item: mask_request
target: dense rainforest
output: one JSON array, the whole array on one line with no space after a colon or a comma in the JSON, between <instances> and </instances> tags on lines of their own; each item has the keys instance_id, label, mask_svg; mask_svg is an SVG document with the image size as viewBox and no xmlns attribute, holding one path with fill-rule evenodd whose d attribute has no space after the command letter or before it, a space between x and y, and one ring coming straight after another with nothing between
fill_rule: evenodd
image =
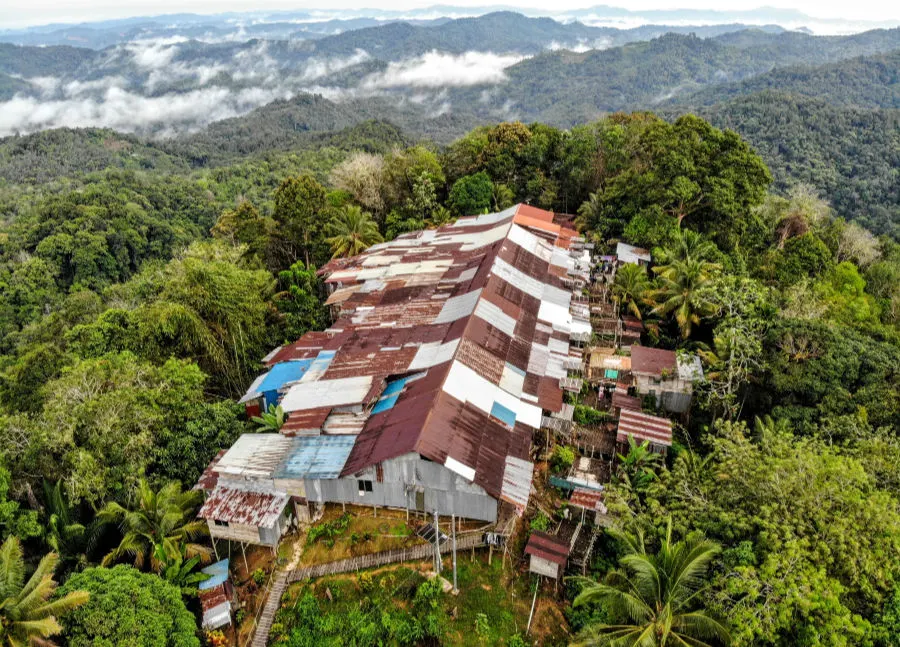
<instances>
[{"instance_id":1,"label":"dense rainforest","mask_svg":"<svg viewBox=\"0 0 900 647\"><path fill-rule=\"evenodd\" d=\"M700 353L706 375L688 421L676 429L677 445L664 462L651 461L614 480L608 500L623 529L659 546L668 530L677 540L701 533L713 544L705 584L690 601L726 625L733 645L893 646L900 631L900 359L900 244L889 235L876 236L858 222L896 232L896 181L870 188L883 210L853 212L857 222L839 216L832 203L853 202L853 187L837 181L821 194L805 183L788 183L740 136L693 115L664 120L650 113L619 113L569 130L517 122L479 127L443 147L421 142L382 122L332 123L339 130L270 145L270 150L223 154L217 164L197 164L203 137L159 144L104 130L54 131L2 141L0 158L0 419L0 568L4 575L1 631L29 635L28 614L59 619L62 645L117 644L122 632L139 632L144 645L197 645L189 575L203 555L190 488L216 452L253 427L236 403L270 348L328 324L316 267L387 238L521 202L575 214L582 232L603 251L622 240L652 249L662 271L620 273L613 288L620 307L645 320L645 344ZM617 620L618 607L602 596L565 611L574 632ZM22 577L39 563L42 576L53 572L62 589L40 588L41 597L58 601L44 613L21 602L31 590ZM827 170L805 155L819 141L777 159L796 160L810 184ZM592 569L592 578L603 578L625 548L609 539ZM809 124L779 123L786 140L805 132ZM138 608L118 603L138 587L143 592ZM751 122L752 102L729 118ZM572 582L566 595L574 599L585 583Z\"/></svg>"}]
</instances>

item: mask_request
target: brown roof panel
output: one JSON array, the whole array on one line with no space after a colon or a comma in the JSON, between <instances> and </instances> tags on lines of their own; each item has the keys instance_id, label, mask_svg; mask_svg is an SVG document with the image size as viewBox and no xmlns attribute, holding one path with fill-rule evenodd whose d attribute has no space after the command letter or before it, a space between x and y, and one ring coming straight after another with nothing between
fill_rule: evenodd
<instances>
[{"instance_id":1,"label":"brown roof panel","mask_svg":"<svg viewBox=\"0 0 900 647\"><path fill-rule=\"evenodd\" d=\"M645 346L632 346L631 353L632 360L631 364L633 373L638 374L657 376L661 376L663 370L672 371L677 371L676 354L674 351L644 347Z\"/></svg>"},{"instance_id":2,"label":"brown roof panel","mask_svg":"<svg viewBox=\"0 0 900 647\"><path fill-rule=\"evenodd\" d=\"M570 550L569 544L559 538L540 531L532 531L528 541L524 550L525 554L533 555L555 563L561 566L565 566Z\"/></svg>"}]
</instances>

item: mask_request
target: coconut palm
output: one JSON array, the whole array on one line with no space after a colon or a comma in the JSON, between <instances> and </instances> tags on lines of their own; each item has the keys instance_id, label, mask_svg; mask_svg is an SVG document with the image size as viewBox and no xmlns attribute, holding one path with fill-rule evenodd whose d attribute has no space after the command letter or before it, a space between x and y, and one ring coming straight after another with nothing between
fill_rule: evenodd
<instances>
[{"instance_id":1,"label":"coconut palm","mask_svg":"<svg viewBox=\"0 0 900 647\"><path fill-rule=\"evenodd\" d=\"M705 611L697 608L708 564L719 550L719 545L695 535L679 542L673 542L670 519L664 541L656 554L648 554L641 532L634 537L612 531L625 545L625 554L620 560L620 568L609 572L601 583L584 578L577 578L586 584L574 602L575 607L592 602L601 603L614 623L590 626L583 631L576 644L616 647L707 647L730 644L730 637L727 628Z\"/></svg>"},{"instance_id":2,"label":"coconut palm","mask_svg":"<svg viewBox=\"0 0 900 647\"><path fill-rule=\"evenodd\" d=\"M363 212L361 208L355 205L346 205L341 212L336 215L328 225L328 232L330 236L325 241L331 246L332 258L353 256L359 254L372 245L384 241L379 231L377 224L367 212Z\"/></svg>"},{"instance_id":3,"label":"coconut palm","mask_svg":"<svg viewBox=\"0 0 900 647\"><path fill-rule=\"evenodd\" d=\"M655 267L653 271L659 275L659 287L649 295L657 305L653 310L654 314L667 315L674 314L683 338L688 339L694 326L704 317L710 316L716 312L716 306L709 292L714 272L719 265L705 261L689 258L684 260L676 260L667 265Z\"/></svg>"},{"instance_id":4,"label":"coconut palm","mask_svg":"<svg viewBox=\"0 0 900 647\"><path fill-rule=\"evenodd\" d=\"M194 542L194 539L208 535L208 525L203 521L197 520L195 516L203 495L198 491L182 492L178 482L171 482L155 492L145 480L141 479L127 508L115 502L110 502L98 513L97 518L101 523L117 523L123 535L119 545L105 556L102 563L106 566L126 556L132 558L136 567L141 568L148 564L153 571L159 573L165 565L163 556L171 560L182 554L188 558L199 556L204 562L210 558L211 552L208 547Z\"/></svg>"},{"instance_id":5,"label":"coconut palm","mask_svg":"<svg viewBox=\"0 0 900 647\"><path fill-rule=\"evenodd\" d=\"M62 629L56 618L87 602L89 595L86 591L74 591L59 599L50 601L58 585L52 577L58 558L55 553L49 553L41 560L36 570L26 582L23 554L19 539L10 536L0 547L0 647L24 647L28 645L47 647L54 645L48 638L60 633Z\"/></svg>"},{"instance_id":6,"label":"coconut palm","mask_svg":"<svg viewBox=\"0 0 900 647\"><path fill-rule=\"evenodd\" d=\"M635 315L638 319L642 318L640 304L645 303L649 287L649 281L644 267L633 264L626 264L617 271L612 288L612 294L620 309L624 307Z\"/></svg>"},{"instance_id":7,"label":"coconut palm","mask_svg":"<svg viewBox=\"0 0 900 647\"><path fill-rule=\"evenodd\" d=\"M659 252L656 260L661 264L667 264L677 261L684 261L691 260L711 262L717 257L717 249L714 243L693 230L681 229L672 244Z\"/></svg>"}]
</instances>

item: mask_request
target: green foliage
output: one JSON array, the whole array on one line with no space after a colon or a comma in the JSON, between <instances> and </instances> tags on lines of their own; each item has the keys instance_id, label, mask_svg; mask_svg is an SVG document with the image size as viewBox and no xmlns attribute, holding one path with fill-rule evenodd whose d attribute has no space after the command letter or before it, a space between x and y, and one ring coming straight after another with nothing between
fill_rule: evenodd
<instances>
[{"instance_id":1,"label":"green foliage","mask_svg":"<svg viewBox=\"0 0 900 647\"><path fill-rule=\"evenodd\" d=\"M551 470L556 473L567 472L574 463L576 457L574 448L561 445L556 445L550 459Z\"/></svg>"},{"instance_id":2,"label":"green foliage","mask_svg":"<svg viewBox=\"0 0 900 647\"><path fill-rule=\"evenodd\" d=\"M536 516L532 520L530 524L530 529L538 531L547 531L549 527L550 523L549 517L542 512L538 512Z\"/></svg>"},{"instance_id":3,"label":"green foliage","mask_svg":"<svg viewBox=\"0 0 900 647\"><path fill-rule=\"evenodd\" d=\"M415 571L400 569L396 572L373 575L373 584L366 587L364 597L360 600L340 581L328 581L329 600L322 594L320 586L318 596L309 590L304 590L293 604L280 610L273 642L277 647L300 647L354 645L360 647L386 644L403 646L437 642L446 632L447 617L440 602L443 597L440 580L425 580Z\"/></svg>"},{"instance_id":4,"label":"green foliage","mask_svg":"<svg viewBox=\"0 0 900 647\"><path fill-rule=\"evenodd\" d=\"M276 306L283 319L282 325L284 342L294 341L310 330L319 330L325 327L328 320L328 312L322 301L323 287L314 267L307 268L299 260L287 270L280 272L278 276L278 291L274 297Z\"/></svg>"},{"instance_id":5,"label":"green foliage","mask_svg":"<svg viewBox=\"0 0 900 647\"><path fill-rule=\"evenodd\" d=\"M331 246L332 258L355 256L361 253L372 245L383 241L375 222L368 213L362 211L360 207L353 205L347 205L336 214L328 225L327 232L331 235L324 240Z\"/></svg>"},{"instance_id":6,"label":"green foliage","mask_svg":"<svg viewBox=\"0 0 900 647\"><path fill-rule=\"evenodd\" d=\"M60 590L61 595L81 589L91 594L88 603L63 617L62 622L67 645L74 647L89 647L128 644L143 647L199 647L196 622L192 613L186 609L179 588L152 574L146 574L126 565L119 565L112 568L90 568L72 576Z\"/></svg>"},{"instance_id":7,"label":"green foliage","mask_svg":"<svg viewBox=\"0 0 900 647\"><path fill-rule=\"evenodd\" d=\"M170 563L180 563L180 559L197 557L207 562L212 553L207 546L194 541L209 534L207 523L195 517L203 499L202 493L196 490L183 491L177 482L171 482L155 490L142 478L125 507L114 501L109 502L97 513L97 522L104 524L116 524L123 535L119 544L102 559L105 566L126 557L132 559L137 568L148 568L157 573L162 572Z\"/></svg>"},{"instance_id":8,"label":"green foliage","mask_svg":"<svg viewBox=\"0 0 900 647\"><path fill-rule=\"evenodd\" d=\"M448 196L448 207L455 213L459 215L472 215L484 212L491 207L494 190L494 186L486 172L482 171L475 174L465 176L457 180L453 185Z\"/></svg>"},{"instance_id":9,"label":"green foliage","mask_svg":"<svg viewBox=\"0 0 900 647\"><path fill-rule=\"evenodd\" d=\"M577 424L587 426L595 426L603 423L609 421L610 417L609 413L604 411L600 411L588 406L579 404L575 404L573 419Z\"/></svg>"},{"instance_id":10,"label":"green foliage","mask_svg":"<svg viewBox=\"0 0 900 647\"><path fill-rule=\"evenodd\" d=\"M204 377L196 365L172 359L159 366L144 363L127 352L100 359L83 360L76 363L59 378L46 385L47 400L42 410L32 419L21 419L16 423L28 430L27 440L17 456L19 470L54 481L62 481L73 502L85 501L98 503L108 496L124 494L152 464L158 440L167 436L170 430L182 428L186 419L202 401Z\"/></svg>"},{"instance_id":11,"label":"green foliage","mask_svg":"<svg viewBox=\"0 0 900 647\"><path fill-rule=\"evenodd\" d=\"M701 460L690 452L682 452L676 459L673 468L652 485L638 523L654 527L661 516L670 515L677 530L699 529L724 546L723 567L714 568L709 590L703 595L707 602L729 618L735 646L765 643L776 645L839 645L866 644L873 636L872 620L884 609L900 573L890 558L900 540L900 517L894 496L877 486L860 461L828 442L793 437L788 425L760 420L752 440L744 424L722 424L712 439L710 456Z\"/></svg>"},{"instance_id":12,"label":"green foliage","mask_svg":"<svg viewBox=\"0 0 900 647\"><path fill-rule=\"evenodd\" d=\"M691 535L681 542L672 542L672 520L668 521L665 535L657 552L648 552L643 535L640 531L634 537L623 534L616 534L624 549L619 568L609 572L601 583L587 583L574 600L575 607L593 603L602 605L610 615L611 622L587 626L581 633L581 644L610 646L627 642L659 647L669 644L688 644L700 647L730 643L729 630L708 612L698 608L697 595L701 592L707 569L720 548L716 543L704 539L702 535Z\"/></svg>"},{"instance_id":13,"label":"green foliage","mask_svg":"<svg viewBox=\"0 0 900 647\"><path fill-rule=\"evenodd\" d=\"M335 539L344 533L350 525L351 516L348 512L333 520L312 525L307 534L307 544L310 545L322 539L329 546L333 546Z\"/></svg>"},{"instance_id":14,"label":"green foliage","mask_svg":"<svg viewBox=\"0 0 900 647\"><path fill-rule=\"evenodd\" d=\"M286 419L286 414L280 405L270 404L268 410L260 415L252 417L251 421L258 425L258 430L262 432L278 432L283 425Z\"/></svg>"},{"instance_id":15,"label":"green foliage","mask_svg":"<svg viewBox=\"0 0 900 647\"><path fill-rule=\"evenodd\" d=\"M11 480L10 472L0 465L0 538L5 539L11 536L24 540L40 536L42 532L42 528L38 521L38 516L35 511L22 508L18 502L9 499L9 492Z\"/></svg>"},{"instance_id":16,"label":"green foliage","mask_svg":"<svg viewBox=\"0 0 900 647\"><path fill-rule=\"evenodd\" d=\"M89 592L70 586L60 592L56 599L51 600L58 586L53 577L58 557L52 553L43 557L35 570L26 582L25 575L25 565L21 544L16 537L8 537L0 547L0 643L11 646L34 644L46 644L48 638L61 633L62 628L57 620L89 601Z\"/></svg>"}]
</instances>

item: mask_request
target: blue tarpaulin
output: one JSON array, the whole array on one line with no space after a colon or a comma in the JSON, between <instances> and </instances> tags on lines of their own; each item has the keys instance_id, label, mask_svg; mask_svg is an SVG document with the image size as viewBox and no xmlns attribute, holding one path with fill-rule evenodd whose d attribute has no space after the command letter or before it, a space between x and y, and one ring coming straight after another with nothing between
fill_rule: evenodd
<instances>
[{"instance_id":1,"label":"blue tarpaulin","mask_svg":"<svg viewBox=\"0 0 900 647\"><path fill-rule=\"evenodd\" d=\"M202 573L211 576L202 582L198 583L198 590L204 590L214 588L228 580L228 575L229 559L224 559L201 569Z\"/></svg>"},{"instance_id":2,"label":"blue tarpaulin","mask_svg":"<svg viewBox=\"0 0 900 647\"><path fill-rule=\"evenodd\" d=\"M311 366L313 360L307 359L305 360L296 360L283 362L276 364L272 367L259 386L258 390L263 393L265 400L265 408L277 403L279 395L278 390L286 384L301 379Z\"/></svg>"}]
</instances>

